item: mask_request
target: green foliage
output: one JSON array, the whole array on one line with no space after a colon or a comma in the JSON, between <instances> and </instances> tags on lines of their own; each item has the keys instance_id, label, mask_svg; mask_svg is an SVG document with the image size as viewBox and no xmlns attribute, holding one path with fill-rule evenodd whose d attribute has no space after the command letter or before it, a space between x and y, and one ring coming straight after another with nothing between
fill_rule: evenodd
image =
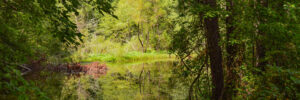
<instances>
[{"instance_id":1,"label":"green foliage","mask_svg":"<svg viewBox=\"0 0 300 100\"><path fill-rule=\"evenodd\" d=\"M86 62L97 61L114 63L135 62L159 59L175 59L167 50L176 54L181 61L181 66L176 67L177 78L182 78L186 82L180 83L185 93L190 92L191 99L210 99L212 85L209 67L207 43L206 44L207 35L204 23L206 19L218 17L218 25L220 36L220 46L222 51L225 76L225 82L235 80L234 89L239 91L234 94L234 99L299 99L299 61L300 41L299 0L216 0L217 7L213 8L206 4L211 0L1 0L0 5L0 81L0 99L47 99L51 98L64 99L87 99L91 98L106 99L102 96L116 95L111 92L103 93L101 81L87 76L76 78L72 77L62 82L64 75L45 78L54 74L42 71L38 76L46 79L41 82L29 82L23 78L20 65L36 61L45 56L51 63L61 63L63 57L65 62ZM104 81L115 86L106 88L111 89L115 87L123 89L117 93L123 96L128 95L122 92L130 92L130 97L141 100L145 95L129 90L128 84L135 84L122 80L113 81L106 78ZM159 91L169 93L173 97L183 92ZM234 68L226 64L230 62L234 64ZM235 78L230 77L231 73L235 73ZM43 85L44 81L50 84L49 86ZM123 70L121 66L114 70ZM160 87L153 90L165 90ZM157 97L159 93L151 95ZM166 73L165 80L169 78ZM152 87L150 83L145 86ZM133 77L131 81L137 81ZM138 90L136 85L133 89ZM229 31L231 26L233 31ZM136 71L135 75L140 74ZM116 97L113 99L121 99Z\"/></svg>"},{"instance_id":2,"label":"green foliage","mask_svg":"<svg viewBox=\"0 0 300 100\"><path fill-rule=\"evenodd\" d=\"M272 98L285 99L283 98L299 99L299 92L300 90L296 87L300 85L299 81L299 72L296 71L291 69L283 69L277 66L270 66L268 67L269 69L265 72L263 77L260 78L263 80L259 80L259 81L264 84L258 85L257 89L258 91L253 94L258 96L256 97L262 97L266 96L271 99Z\"/></svg>"},{"instance_id":3,"label":"green foliage","mask_svg":"<svg viewBox=\"0 0 300 100\"><path fill-rule=\"evenodd\" d=\"M72 47L80 44L83 35L77 31L77 27L75 23L71 20L71 16L74 16L79 14L78 10L82 2L93 4L97 10L102 13L107 13L113 15L112 11L113 9L109 1L105 0L86 0L82 1L78 0L27 0L23 1L17 0L2 0L0 3L0 36L0 61L1 71L0 69L1 77L1 86L0 90L4 92L1 92L1 96L5 96L10 94L14 94L22 99L31 99L27 94L31 93L38 90L33 87L32 84L27 83L20 74L22 72L18 72L14 71L22 69L18 66L38 59L42 56L56 56L56 58L66 56L68 51L65 47ZM39 94L42 92L37 92L36 96L37 95L44 96ZM4 77L4 75L10 76L12 77ZM33 92L27 92L31 90Z\"/></svg>"},{"instance_id":4,"label":"green foliage","mask_svg":"<svg viewBox=\"0 0 300 100\"><path fill-rule=\"evenodd\" d=\"M299 85L299 73L297 70L289 69L282 69L281 67L277 66L269 66L267 67L267 71L263 72L263 75L259 75L253 74L252 70L260 71L260 69L251 69L244 67L246 66L241 66L242 68L238 72L243 73L244 77L242 77L241 82L243 83L247 83L247 85L236 89L240 90L239 91L241 95L240 95L234 98L237 99L245 98L250 99L275 99L273 98L281 99L290 98L294 99L298 99L299 98L299 94L300 93L296 92L300 90L297 88Z\"/></svg>"},{"instance_id":5,"label":"green foliage","mask_svg":"<svg viewBox=\"0 0 300 100\"><path fill-rule=\"evenodd\" d=\"M96 38L100 36L105 37L104 39L113 41L119 43L123 45L136 40L137 45L134 45L141 50L141 44L137 41L137 37L139 33L141 35L140 39L141 39L145 47L143 48L159 50L164 50L168 49L170 40L169 35L172 26L171 21L173 20L169 20L170 15L167 15L173 11L169 8L172 4L172 0L153 0L149 1L145 0L119 0L112 3L116 6L114 14L119 17L117 19L111 16L107 16L96 19L100 22L97 27L88 30L94 30L93 36L87 40L91 39Z\"/></svg>"},{"instance_id":6,"label":"green foliage","mask_svg":"<svg viewBox=\"0 0 300 100\"><path fill-rule=\"evenodd\" d=\"M237 68L233 69L234 73L238 73L237 85L239 92L235 95L237 99L267 99L283 99L287 98L294 99L298 99L299 95L296 91L298 86L296 81L299 80L298 73L300 72L297 69L299 65L299 45L298 41L299 21L299 18L294 15L300 14L295 5L299 5L299 2L290 0L286 1L278 0L268 1L270 0L261 0L257 1L253 0L248 1L232 0L217 0L217 8L213 9L207 6L208 5L198 4L206 1L188 0L179 0L178 11L180 15L176 21L177 26L174 30L174 34L172 35L171 50L173 52L183 61L182 70L183 76L195 77L197 76L193 73L202 67L196 67L205 62L209 63L202 58L207 54L204 31L203 22L205 18L217 16L219 21L218 25L220 29L221 40L219 44L223 50L222 52L225 57L222 57L225 65L229 59L227 58L231 56L228 52L227 46L230 45L237 47L235 51L237 56L233 59L235 65L238 65ZM260 48L260 43L265 48L264 53L265 56L261 58L258 57L260 51L256 48ZM228 33L226 28L230 26L234 27L233 33ZM232 23L228 24L228 17L232 17ZM261 67L257 65L262 62L267 63ZM233 6L230 5L229 1L233 1ZM224 66L224 68L229 68L232 66ZM231 80L233 79L227 79L224 81ZM195 72L198 73L202 73L203 76L203 72ZM229 6L232 10L228 9ZM227 72L224 76L228 75ZM228 72L228 70L223 71ZM200 79L205 80L205 78Z\"/></svg>"},{"instance_id":7,"label":"green foliage","mask_svg":"<svg viewBox=\"0 0 300 100\"><path fill-rule=\"evenodd\" d=\"M1 92L0 99L11 99L26 100L33 99L28 96L29 93L37 99L49 100L49 99L43 91L38 88L34 86L34 84L25 80L21 75L20 71L12 67L14 66L9 66L11 67L7 67L3 68L4 72L7 72L5 73L0 73L1 77L0 76L0 80L8 80L6 81L1 81L0 84L1 88L0 86Z\"/></svg>"},{"instance_id":8,"label":"green foliage","mask_svg":"<svg viewBox=\"0 0 300 100\"><path fill-rule=\"evenodd\" d=\"M176 1L166 0L153 0L149 1L145 0L117 0L111 4L116 7L114 14L119 17L117 19L112 16L106 16L102 17L90 11L91 7L86 4L79 12L83 14L75 18L76 22L80 25L79 29L85 36L83 38L85 43L79 46L78 50L74 50L72 56L65 59L68 61L92 61L115 62L130 62L142 60L159 59L164 59L169 58L168 52L162 53L158 53L161 51L165 51L171 46L169 46L171 39L170 34L172 30L173 25L171 24L176 15L175 11L171 7L175 5L173 3ZM143 53L140 52L147 52Z\"/></svg>"},{"instance_id":9,"label":"green foliage","mask_svg":"<svg viewBox=\"0 0 300 100\"><path fill-rule=\"evenodd\" d=\"M99 61L104 62L110 62L114 63L121 62L121 63L128 62L145 61L150 60L167 59L174 59L174 56L166 53L153 52L149 53L135 52L130 52L120 55L115 55L105 54L101 54L91 55L84 58L80 61L87 62Z\"/></svg>"},{"instance_id":10,"label":"green foliage","mask_svg":"<svg viewBox=\"0 0 300 100\"><path fill-rule=\"evenodd\" d=\"M87 42L79 47L78 50L73 53L72 56L66 58L66 60L73 61L88 61L86 62L94 61L113 62L130 62L142 60L167 59L171 58L173 60L174 56L169 54L165 51L158 51L150 50L150 49L145 53L140 52L141 48L136 47L136 45L139 45L138 41L135 36L130 41L125 44L122 44L117 42L113 42L109 40L104 40L104 37L98 36L94 38L89 42Z\"/></svg>"}]
</instances>

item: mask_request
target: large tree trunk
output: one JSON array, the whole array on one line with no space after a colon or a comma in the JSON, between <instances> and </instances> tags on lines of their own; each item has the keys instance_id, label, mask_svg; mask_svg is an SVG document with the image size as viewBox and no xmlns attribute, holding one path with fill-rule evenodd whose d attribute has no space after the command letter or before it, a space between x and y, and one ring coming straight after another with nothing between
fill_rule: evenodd
<instances>
[{"instance_id":1,"label":"large tree trunk","mask_svg":"<svg viewBox=\"0 0 300 100\"><path fill-rule=\"evenodd\" d=\"M265 59L265 55L266 51L265 46L263 41L263 37L265 37L265 33L261 30L258 30L258 37L257 35L258 39L256 41L256 53L257 51L256 56L257 63L256 66L260 69L262 70L260 71L265 71L265 67L267 63L268 62L263 59ZM267 20L265 19L267 19L263 14L259 13L258 16L258 23L261 24L265 24ZM257 2L263 7L268 7L268 3L267 0L260 0L260 2Z\"/></svg>"},{"instance_id":2,"label":"large tree trunk","mask_svg":"<svg viewBox=\"0 0 300 100\"><path fill-rule=\"evenodd\" d=\"M232 100L232 96L235 96L236 92L238 92L233 89L236 87L238 76L235 70L238 66L236 63L235 59L237 55L238 46L239 45L230 43L230 40L233 39L237 39L236 35L234 34L233 33L234 29L235 29L233 21L234 20L233 18L235 15L234 9L233 8L234 4L232 0L226 0L227 4L226 5L226 10L229 12L231 12L231 16L230 14L226 19L226 42L227 42L226 46L226 50L228 54L226 64L226 71L227 71L225 88L224 95L224 99L228 100Z\"/></svg>"},{"instance_id":3,"label":"large tree trunk","mask_svg":"<svg viewBox=\"0 0 300 100\"><path fill-rule=\"evenodd\" d=\"M224 82L223 72L222 63L222 53L221 48L218 44L220 40L219 28L218 23L218 17L214 16L216 17L206 18L205 17L204 22L205 28L208 47L208 52L210 59L210 63L211 71L213 86L214 86L212 90L212 99L215 100L221 100L222 98ZM205 2L203 3L207 4L214 9L217 9L216 0L205 0Z\"/></svg>"},{"instance_id":4,"label":"large tree trunk","mask_svg":"<svg viewBox=\"0 0 300 100\"><path fill-rule=\"evenodd\" d=\"M267 63L268 62L264 61L266 51L265 50L265 46L264 48L263 41L259 39L256 41L256 53L257 51L256 58L257 62L256 66L262 71L265 71L265 67ZM258 35L262 35L263 37L263 33L261 32L260 31Z\"/></svg>"}]
</instances>

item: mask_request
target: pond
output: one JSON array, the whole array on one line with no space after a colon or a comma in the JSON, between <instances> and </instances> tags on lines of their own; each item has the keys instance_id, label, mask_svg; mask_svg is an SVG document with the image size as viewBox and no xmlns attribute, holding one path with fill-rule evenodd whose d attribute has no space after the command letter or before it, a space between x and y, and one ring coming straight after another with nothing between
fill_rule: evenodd
<instances>
[{"instance_id":1,"label":"pond","mask_svg":"<svg viewBox=\"0 0 300 100\"><path fill-rule=\"evenodd\" d=\"M69 76L59 73L50 73L46 71L41 72L41 76L43 80L35 81L41 87L42 91L46 91L46 95L50 95L50 99L57 99L72 100L77 99L84 100L88 99L97 100L105 99L103 100L181 100L185 99L188 95L188 85L178 78L175 77L179 76L174 71L178 63L176 61L168 60L166 61L161 61L143 62L135 63L115 64L107 63L108 69L106 74L96 78L87 75L75 76Z\"/></svg>"}]
</instances>

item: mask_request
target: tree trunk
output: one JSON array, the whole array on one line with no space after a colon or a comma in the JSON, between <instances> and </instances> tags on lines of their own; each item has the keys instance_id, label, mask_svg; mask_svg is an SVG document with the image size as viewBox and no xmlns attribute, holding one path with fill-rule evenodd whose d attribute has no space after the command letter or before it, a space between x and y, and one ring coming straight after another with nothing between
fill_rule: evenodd
<instances>
[{"instance_id":1,"label":"tree trunk","mask_svg":"<svg viewBox=\"0 0 300 100\"><path fill-rule=\"evenodd\" d=\"M224 82L223 70L222 65L222 53L221 48L218 44L220 39L219 29L218 22L218 17L214 16L216 17L205 18L204 21L205 28L206 34L206 39L208 46L208 52L210 59L210 63L211 71L213 86L214 86L212 90L212 99L215 100L221 100L222 98ZM203 3L207 4L214 9L217 9L216 0L205 0L205 2Z\"/></svg>"},{"instance_id":2,"label":"tree trunk","mask_svg":"<svg viewBox=\"0 0 300 100\"><path fill-rule=\"evenodd\" d=\"M150 30L148 28L147 38L146 36L147 40L147 45L145 49L145 51L146 53L149 46L149 40L150 34Z\"/></svg>"},{"instance_id":3,"label":"tree trunk","mask_svg":"<svg viewBox=\"0 0 300 100\"><path fill-rule=\"evenodd\" d=\"M160 50L161 48L161 43L160 45L161 40L160 42L161 36L161 34L159 30L159 24L157 24L157 30L156 30L158 35L158 39L157 50Z\"/></svg>"},{"instance_id":4,"label":"tree trunk","mask_svg":"<svg viewBox=\"0 0 300 100\"><path fill-rule=\"evenodd\" d=\"M140 43L142 47L142 51L144 52L144 45L142 39L141 41L140 33L142 35L143 30L142 29L143 29L142 24L141 22L141 29L140 28L138 24L138 30L139 30L138 34L138 38Z\"/></svg>"},{"instance_id":5,"label":"tree trunk","mask_svg":"<svg viewBox=\"0 0 300 100\"><path fill-rule=\"evenodd\" d=\"M132 35L130 23L128 18L127 22L128 24L128 38L131 39Z\"/></svg>"},{"instance_id":6,"label":"tree trunk","mask_svg":"<svg viewBox=\"0 0 300 100\"><path fill-rule=\"evenodd\" d=\"M160 46L161 48L160 43L160 38L161 36L159 32L159 24L155 25L154 28L156 25L156 34L158 35L156 47L156 50L160 50Z\"/></svg>"},{"instance_id":7,"label":"tree trunk","mask_svg":"<svg viewBox=\"0 0 300 100\"><path fill-rule=\"evenodd\" d=\"M262 70L260 71L265 71L265 67L267 63L268 62L264 60L265 58L266 49L263 41L263 37L265 37L265 33L261 30L258 30L258 36L257 36L258 38L256 42L256 53L257 51L256 55L257 53L256 58L257 62L256 66L260 69ZM263 14L259 13L258 18L259 24L265 24L266 22L266 18ZM264 7L268 7L268 3L267 0L260 0L259 4L263 6Z\"/></svg>"},{"instance_id":8,"label":"tree trunk","mask_svg":"<svg viewBox=\"0 0 300 100\"><path fill-rule=\"evenodd\" d=\"M236 96L235 95L237 91L234 91L234 89L236 86L238 78L238 76L235 70L237 66L235 59L235 58L237 55L238 46L239 45L230 43L230 40L233 39L237 39L236 35L234 34L233 33L233 32L235 28L233 24L233 18L235 15L235 13L233 7L234 5L232 0L226 0L227 4L226 5L226 10L229 12L231 12L231 16L230 14L226 19L226 51L228 54L226 64L227 73L226 77L226 81L224 93L224 99L228 100L232 100L232 96Z\"/></svg>"}]
</instances>

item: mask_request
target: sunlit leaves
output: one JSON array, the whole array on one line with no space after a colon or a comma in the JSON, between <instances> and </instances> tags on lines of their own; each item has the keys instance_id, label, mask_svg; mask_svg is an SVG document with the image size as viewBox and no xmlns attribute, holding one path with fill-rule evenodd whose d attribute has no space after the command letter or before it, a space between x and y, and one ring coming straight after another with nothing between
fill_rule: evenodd
<instances>
[{"instance_id":1,"label":"sunlit leaves","mask_svg":"<svg viewBox=\"0 0 300 100\"><path fill-rule=\"evenodd\" d=\"M20 71L16 70L16 67L12 66L12 64L24 64L39 58L40 54L49 55L64 55L68 51L63 51L62 49L69 46L75 46L79 45L82 40L83 35L77 29L77 25L71 20L71 16L75 16L79 14L78 10L82 2L88 2L84 0L2 0L0 3L0 48L0 63L1 69L0 73L1 75L0 79L5 82L1 82L1 97L2 93L9 94L13 94L20 97L18 99L32 99L25 94L35 92L42 99L48 99L43 97L44 95L37 89L35 89L23 79L20 75ZM99 13L107 13L113 16L113 8L110 3L110 1L102 0L89 0L91 4L93 4Z\"/></svg>"}]
</instances>

